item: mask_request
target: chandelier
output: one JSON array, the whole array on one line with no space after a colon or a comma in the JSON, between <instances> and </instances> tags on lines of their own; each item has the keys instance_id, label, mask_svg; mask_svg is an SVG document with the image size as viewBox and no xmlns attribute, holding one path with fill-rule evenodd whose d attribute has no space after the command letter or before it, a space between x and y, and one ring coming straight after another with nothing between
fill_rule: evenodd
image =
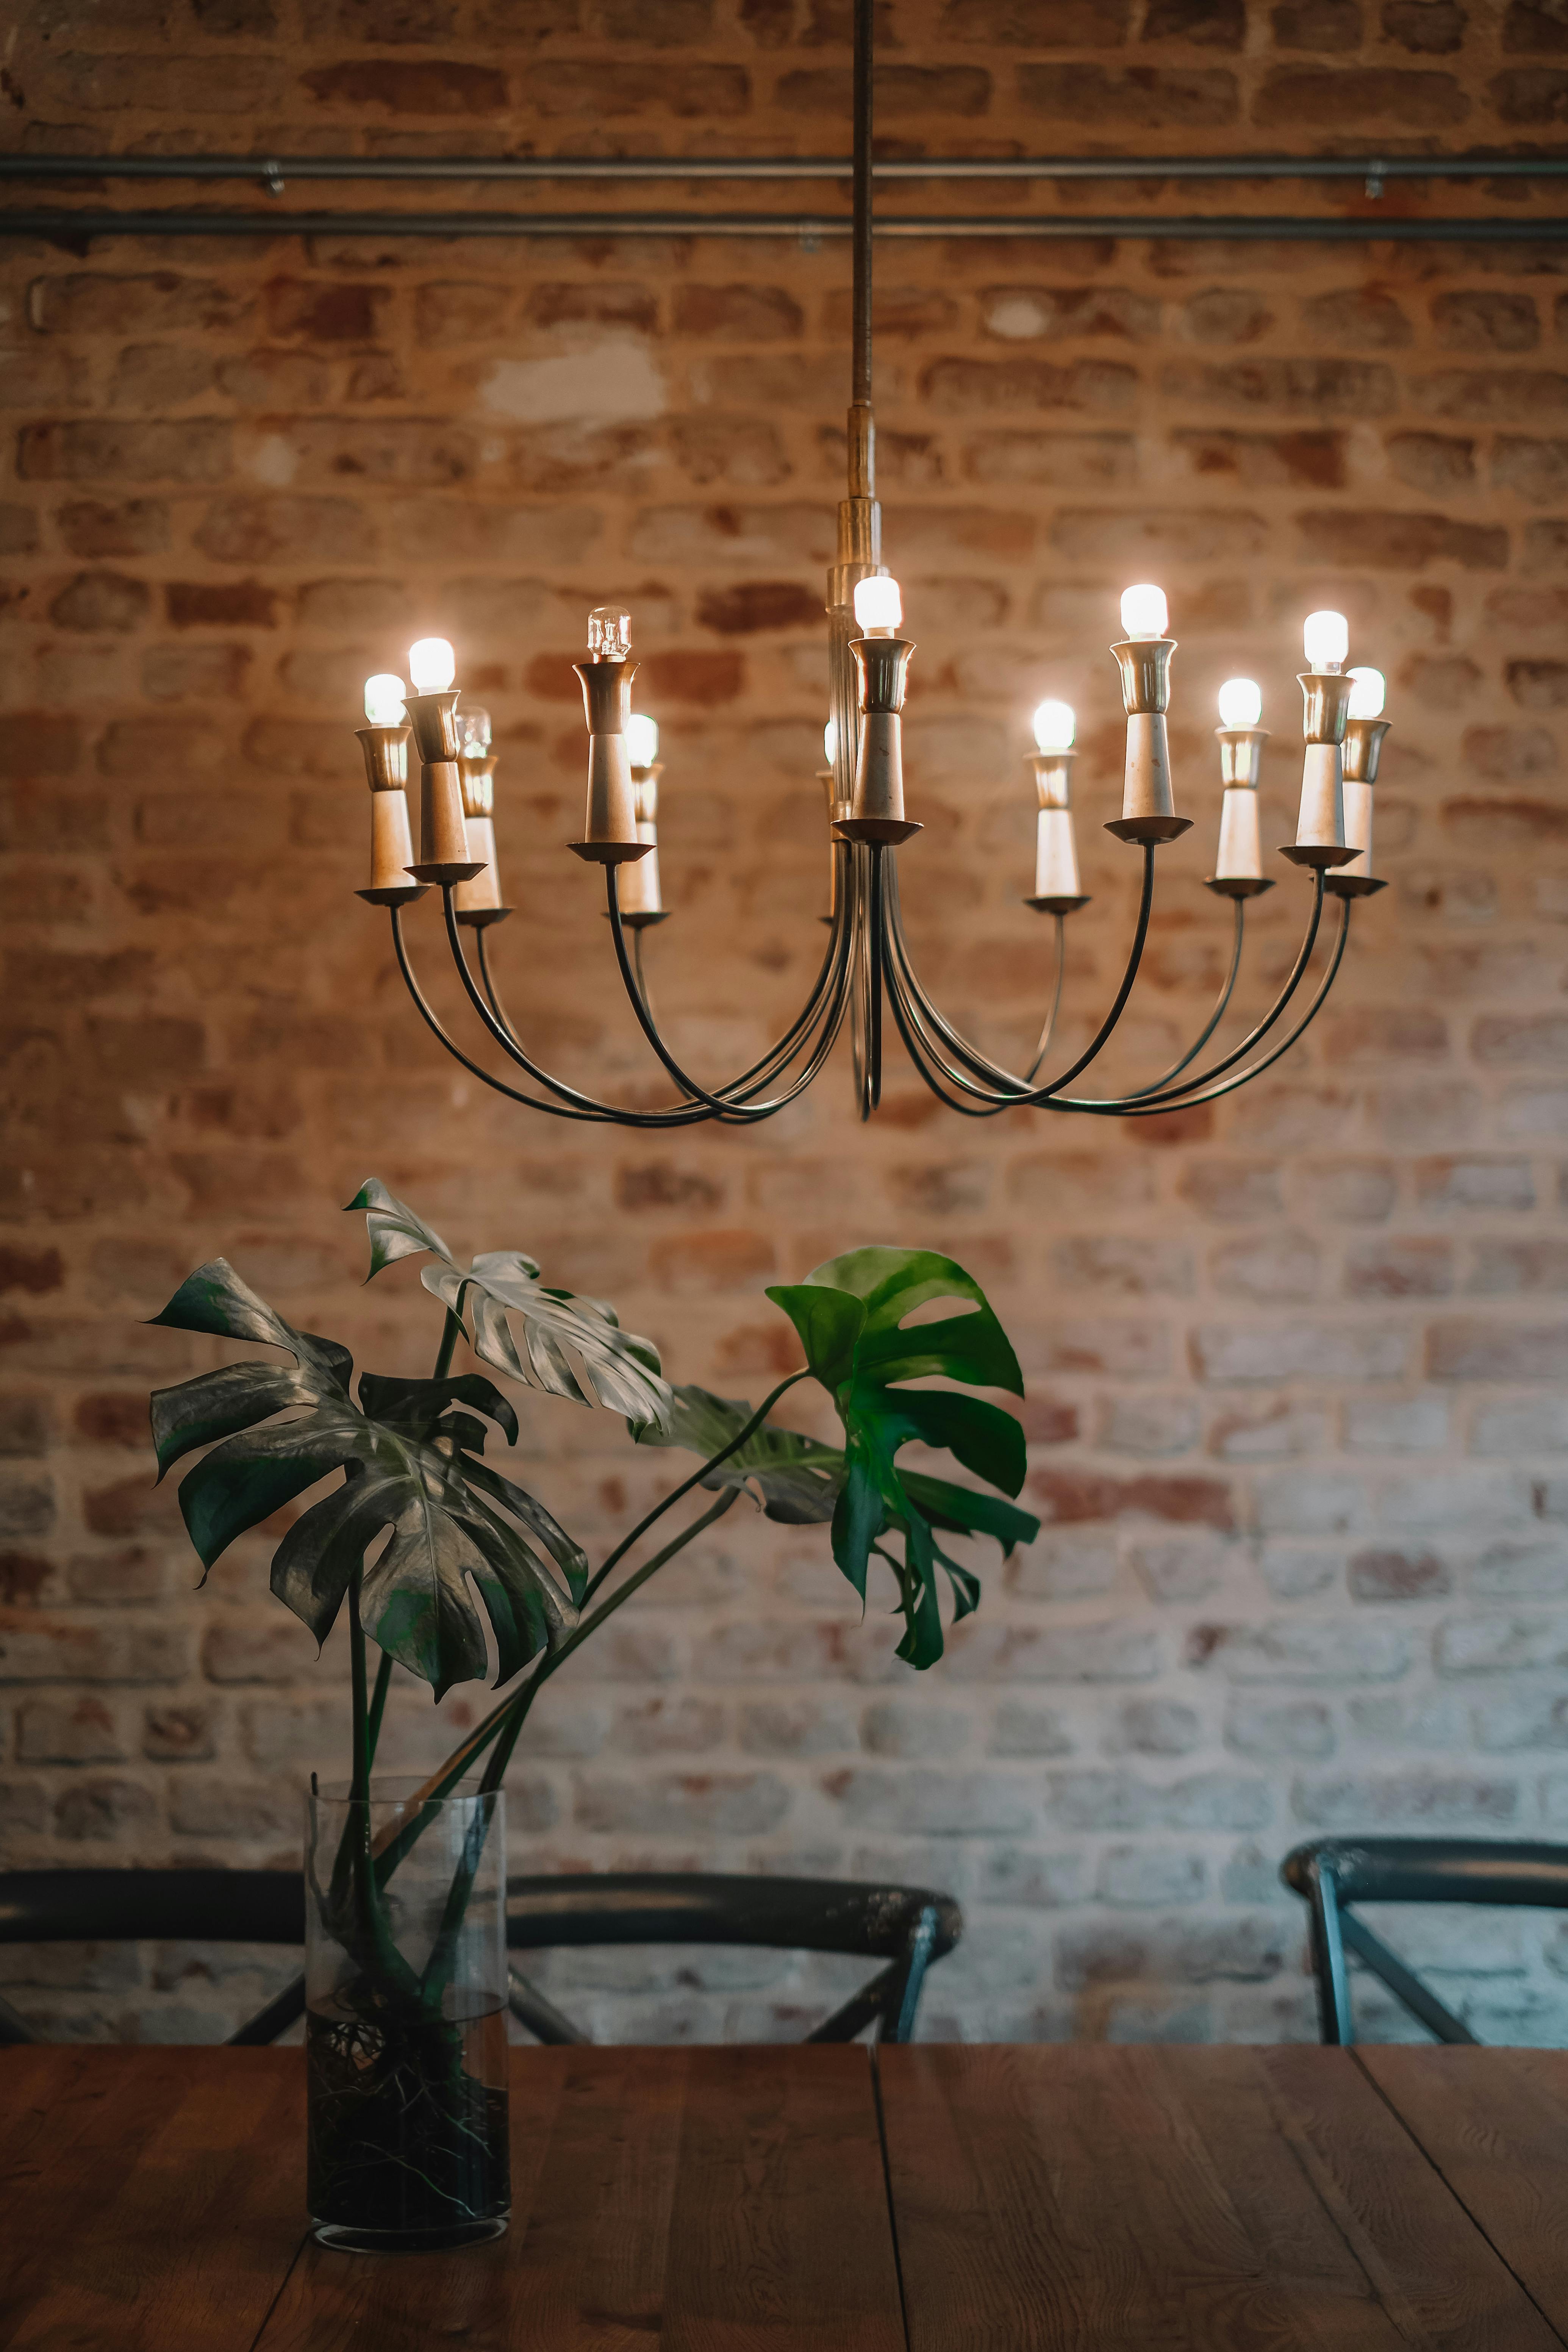
<instances>
[{"instance_id":1,"label":"chandelier","mask_svg":"<svg viewBox=\"0 0 1568 2352\"><path fill-rule=\"evenodd\" d=\"M446 1049L479 1081L508 1098L557 1118L649 1129L758 1122L782 1110L813 1083L847 1025L858 1114L868 1119L879 1099L887 1010L921 1078L953 1111L985 1118L1012 1108L1141 1118L1207 1103L1248 1083L1294 1045L1331 990L1347 944L1352 901L1385 887L1372 870L1373 788L1384 734L1383 677L1374 668L1348 668L1348 624L1337 612L1311 613L1304 625L1304 761L1296 838L1279 854L1310 875L1312 896L1301 947L1273 1003L1237 1045L1194 1068L1227 1009L1241 969L1247 902L1274 887L1263 872L1258 800L1264 729L1258 685L1235 677L1221 687L1216 740L1223 794L1215 868L1205 887L1234 903L1231 961L1215 1004L1195 1039L1162 1076L1119 1096L1069 1092L1116 1030L1134 986L1149 931L1158 850L1190 829L1174 807L1166 727L1173 641L1163 592L1146 583L1121 597L1121 639L1113 645L1127 722L1122 810L1105 829L1142 853L1142 886L1131 947L1110 1008L1080 1054L1053 1077L1040 1079L1062 998L1067 918L1083 908L1070 803L1075 713L1053 699L1035 711L1037 847L1032 909L1053 919L1055 965L1049 1013L1029 1067L1015 1074L975 1049L943 1014L922 984L902 929L897 853L921 827L906 814L901 762L902 711L913 642L902 634L901 591L883 562L871 393L872 169L872 0L855 0L852 404L848 413L848 477L826 593L830 690L822 772L831 870L827 948L804 1007L768 1054L728 1082L707 1088L680 1066L657 1024L643 969L644 932L665 919L658 861L658 725L632 709L631 616L610 605L589 614L586 660L577 664L588 730L587 811L575 854L603 866L613 953L635 1018L677 1093L666 1108L603 1102L552 1076L533 1058L503 1005L489 962L489 932L507 916L498 877L490 722L483 709L461 708L452 646L424 638L409 651L410 690L391 673L369 679L360 740L372 795L372 882L359 896L390 910L394 951L415 1007ZM440 887L452 962L483 1034L528 1084L493 1075L449 1034L415 975L403 911L432 887ZM1329 896L1339 909L1326 966L1313 989L1303 991ZM419 761L419 851L415 858L406 795L410 737Z\"/></svg>"}]
</instances>

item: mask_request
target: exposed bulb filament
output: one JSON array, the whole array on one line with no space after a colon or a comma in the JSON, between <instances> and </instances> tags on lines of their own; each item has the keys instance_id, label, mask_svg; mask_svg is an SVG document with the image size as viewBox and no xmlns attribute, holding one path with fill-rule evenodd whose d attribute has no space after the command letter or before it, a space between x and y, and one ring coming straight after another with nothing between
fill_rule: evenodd
<instances>
[{"instance_id":1,"label":"exposed bulb filament","mask_svg":"<svg viewBox=\"0 0 1568 2352\"><path fill-rule=\"evenodd\" d=\"M588 650L590 658L595 661L615 662L626 660L630 643L630 615L621 607L603 606L590 612L588 625Z\"/></svg>"}]
</instances>

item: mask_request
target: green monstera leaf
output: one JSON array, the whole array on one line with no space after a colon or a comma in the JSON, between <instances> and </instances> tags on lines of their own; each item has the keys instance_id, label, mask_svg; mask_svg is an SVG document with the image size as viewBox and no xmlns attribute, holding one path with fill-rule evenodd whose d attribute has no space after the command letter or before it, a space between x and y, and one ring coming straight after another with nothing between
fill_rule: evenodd
<instances>
[{"instance_id":1,"label":"green monstera leaf","mask_svg":"<svg viewBox=\"0 0 1568 2352\"><path fill-rule=\"evenodd\" d=\"M789 1524L826 1523L832 1518L845 1470L842 1450L822 1445L796 1433L766 1423L745 1443L698 1482L713 1492L731 1487L751 1492L769 1517ZM681 1447L708 1458L722 1451L752 1417L753 1408L745 1402L723 1398L692 1384L673 1390L673 1412L668 1428L633 1424L631 1433L638 1444Z\"/></svg>"},{"instance_id":2,"label":"green monstera leaf","mask_svg":"<svg viewBox=\"0 0 1568 2352\"><path fill-rule=\"evenodd\" d=\"M372 1248L370 1277L401 1258L428 1254L437 1263L421 1269L421 1283L461 1320L479 1358L515 1381L585 1405L595 1402L636 1422L668 1427L673 1393L661 1375L658 1353L649 1341L622 1331L608 1303L542 1284L537 1261L519 1251L482 1252L465 1269L440 1236L373 1177L347 1206L365 1213Z\"/></svg>"},{"instance_id":3,"label":"green monstera leaf","mask_svg":"<svg viewBox=\"0 0 1568 2352\"><path fill-rule=\"evenodd\" d=\"M897 1654L920 1669L934 1664L944 1649L937 1571L948 1579L955 1621L972 1612L981 1599L978 1578L942 1547L942 1534L981 1535L995 1540L1005 1555L1038 1535L1039 1521L1010 1502L962 1484L900 1468L896 1456L910 1442L951 1453L962 1465L1009 1498L1020 1492L1027 1467L1023 1433L1015 1415L977 1397L900 1384L936 1377L1021 1395L1024 1384L1014 1350L980 1286L954 1262L935 1253L878 1247L858 1250L822 1265L801 1285L774 1286L766 1293L795 1324L812 1373L831 1394L846 1433L843 1448L828 1447L769 1423L700 1483L749 1488L770 1517L789 1522L831 1521L834 1559L864 1601L873 1555L893 1570L906 1626ZM752 1417L749 1404L681 1387L668 1431L634 1430L640 1442L682 1445L705 1455L718 1452ZM951 1300L954 1312L911 1323L920 1309Z\"/></svg>"},{"instance_id":4,"label":"green monstera leaf","mask_svg":"<svg viewBox=\"0 0 1568 2352\"><path fill-rule=\"evenodd\" d=\"M588 1573L585 1555L536 1499L482 1463L486 1418L514 1440L518 1423L509 1400L483 1375L406 1381L363 1373L353 1394L353 1358L337 1344L292 1328L220 1258L192 1274L154 1323L268 1345L292 1357L292 1366L237 1362L153 1394L151 1415L160 1477L188 1454L210 1448L180 1485L181 1512L205 1573L236 1538L335 1471L343 1481L308 1507L283 1536L271 1562L271 1589L321 1642L331 1629L355 1570L363 1567L362 1617L378 1645L441 1693L488 1670L484 1632L470 1586L489 1618L503 1682L574 1626ZM385 1547L364 1567L369 1548L385 1534Z\"/></svg>"}]
</instances>

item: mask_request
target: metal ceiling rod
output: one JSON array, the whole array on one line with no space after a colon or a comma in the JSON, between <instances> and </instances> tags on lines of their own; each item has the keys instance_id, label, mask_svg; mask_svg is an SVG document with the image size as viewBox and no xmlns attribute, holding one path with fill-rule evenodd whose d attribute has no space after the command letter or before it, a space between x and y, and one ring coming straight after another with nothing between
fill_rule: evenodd
<instances>
[{"instance_id":1,"label":"metal ceiling rod","mask_svg":"<svg viewBox=\"0 0 1568 2352\"><path fill-rule=\"evenodd\" d=\"M773 237L814 242L851 236L855 224L847 216L776 213L628 212L521 213L494 211L426 212L108 210L76 208L0 210L0 237L26 236L68 243L111 236L169 236L561 237ZM1498 215L1411 219L1406 217L1109 215L989 215L879 216L873 230L878 240L994 238L1058 240L1089 237L1175 240L1291 240L1332 243L1479 241L1540 243L1568 241L1568 219L1514 219Z\"/></svg>"},{"instance_id":2,"label":"metal ceiling rod","mask_svg":"<svg viewBox=\"0 0 1568 2352\"><path fill-rule=\"evenodd\" d=\"M611 180L850 180L852 157L575 157L111 156L0 155L0 181L61 181L98 178L254 182L270 192L290 180L469 181ZM1142 157L1045 155L1021 158L959 157L877 159L870 167L877 180L1178 180L1208 181L1269 179L1389 181L1430 179L1548 178L1568 175L1568 156L1458 157L1443 155Z\"/></svg>"}]
</instances>

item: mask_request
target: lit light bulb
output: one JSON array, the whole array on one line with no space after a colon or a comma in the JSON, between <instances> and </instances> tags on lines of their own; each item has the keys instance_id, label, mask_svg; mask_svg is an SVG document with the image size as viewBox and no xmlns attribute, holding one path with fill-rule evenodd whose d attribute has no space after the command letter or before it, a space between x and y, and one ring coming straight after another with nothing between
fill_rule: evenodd
<instances>
[{"instance_id":1,"label":"lit light bulb","mask_svg":"<svg viewBox=\"0 0 1568 2352\"><path fill-rule=\"evenodd\" d=\"M455 653L450 642L440 638L433 637L417 641L409 650L409 674L416 694L442 693L450 689L455 673Z\"/></svg>"},{"instance_id":2,"label":"lit light bulb","mask_svg":"<svg viewBox=\"0 0 1568 2352\"><path fill-rule=\"evenodd\" d=\"M659 731L657 722L651 717L634 712L627 719L625 730L630 764L635 768L651 767L658 760Z\"/></svg>"},{"instance_id":3,"label":"lit light bulb","mask_svg":"<svg viewBox=\"0 0 1568 2352\"><path fill-rule=\"evenodd\" d=\"M825 765L828 769L834 768L836 763L837 742L837 732L836 720L831 718L826 723L823 735Z\"/></svg>"},{"instance_id":4,"label":"lit light bulb","mask_svg":"<svg viewBox=\"0 0 1568 2352\"><path fill-rule=\"evenodd\" d=\"M1309 614L1303 626L1304 653L1309 670L1319 674L1338 672L1343 664L1348 649L1348 624L1343 614L1330 609Z\"/></svg>"},{"instance_id":5,"label":"lit light bulb","mask_svg":"<svg viewBox=\"0 0 1568 2352\"><path fill-rule=\"evenodd\" d=\"M902 619L901 593L896 580L887 576L870 576L858 583L854 591L854 611L857 623L864 635L891 635L898 628Z\"/></svg>"},{"instance_id":6,"label":"lit light bulb","mask_svg":"<svg viewBox=\"0 0 1568 2352\"><path fill-rule=\"evenodd\" d=\"M1033 726L1037 745L1041 753L1063 752L1072 748L1075 733L1075 715L1072 706L1061 700L1047 698L1038 705L1033 715Z\"/></svg>"},{"instance_id":7,"label":"lit light bulb","mask_svg":"<svg viewBox=\"0 0 1568 2352\"><path fill-rule=\"evenodd\" d=\"M616 662L626 660L630 643L630 614L622 608L611 606L595 607L590 614L588 624L588 648L590 658L595 661Z\"/></svg>"},{"instance_id":8,"label":"lit light bulb","mask_svg":"<svg viewBox=\"0 0 1568 2352\"><path fill-rule=\"evenodd\" d=\"M1228 730L1249 730L1258 727L1261 718L1262 699L1260 688L1255 681L1242 677L1234 677L1223 682L1218 693L1218 709L1222 726Z\"/></svg>"},{"instance_id":9,"label":"lit light bulb","mask_svg":"<svg viewBox=\"0 0 1568 2352\"><path fill-rule=\"evenodd\" d=\"M1348 673L1353 682L1348 715L1353 719L1373 719L1381 717L1384 707L1385 685L1384 675L1371 667L1357 667Z\"/></svg>"},{"instance_id":10,"label":"lit light bulb","mask_svg":"<svg viewBox=\"0 0 1568 2352\"><path fill-rule=\"evenodd\" d=\"M470 758L483 758L489 751L492 734L490 716L483 708L475 708L458 713L459 740L462 752Z\"/></svg>"},{"instance_id":11,"label":"lit light bulb","mask_svg":"<svg viewBox=\"0 0 1568 2352\"><path fill-rule=\"evenodd\" d=\"M1127 589L1121 597L1121 625L1127 639L1132 641L1163 640L1168 631L1168 603L1162 589L1152 583L1139 583Z\"/></svg>"},{"instance_id":12,"label":"lit light bulb","mask_svg":"<svg viewBox=\"0 0 1568 2352\"><path fill-rule=\"evenodd\" d=\"M405 723L404 698L406 691L403 679L396 675L382 673L366 679L364 690L364 708L367 723L373 726L399 726Z\"/></svg>"}]
</instances>

